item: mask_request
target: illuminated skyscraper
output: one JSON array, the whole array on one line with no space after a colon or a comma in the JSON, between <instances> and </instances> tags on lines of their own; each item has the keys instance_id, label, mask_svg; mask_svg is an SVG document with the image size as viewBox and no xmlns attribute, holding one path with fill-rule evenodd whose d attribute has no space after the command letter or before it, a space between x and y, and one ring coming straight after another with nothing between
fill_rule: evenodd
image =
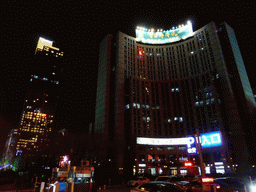
<instances>
[{"instance_id":1,"label":"illuminated skyscraper","mask_svg":"<svg viewBox=\"0 0 256 192\"><path fill-rule=\"evenodd\" d=\"M27 158L31 157L33 159L34 156L39 156L46 157L49 153L50 135L53 129L55 113L60 90L59 85L60 77L63 63L60 61L64 54L57 48L52 46L53 42L40 37L36 48L35 55L33 62L33 67L28 89L24 109L20 123L16 140L16 155L22 155Z\"/></svg>"},{"instance_id":2,"label":"illuminated skyscraper","mask_svg":"<svg viewBox=\"0 0 256 192\"><path fill-rule=\"evenodd\" d=\"M129 172L138 173L148 172L154 174L187 174L182 162L197 157L194 153L197 148L189 149L190 145L184 143L187 137L194 137L198 130L202 135L203 155L208 171L220 173L227 171L232 171L234 167L241 166L249 160L248 144L248 137L253 131L248 123L253 119L253 111L256 105L235 35L233 29L225 23L218 25L212 22L195 31L192 30L191 22L169 30L156 30L141 28L136 29L136 38L120 32L115 36L109 35L101 42L100 49L94 134L96 139L95 143L98 154L103 156L105 161L115 161L116 169L120 174ZM182 138L178 141L173 139Z\"/></svg>"}]
</instances>

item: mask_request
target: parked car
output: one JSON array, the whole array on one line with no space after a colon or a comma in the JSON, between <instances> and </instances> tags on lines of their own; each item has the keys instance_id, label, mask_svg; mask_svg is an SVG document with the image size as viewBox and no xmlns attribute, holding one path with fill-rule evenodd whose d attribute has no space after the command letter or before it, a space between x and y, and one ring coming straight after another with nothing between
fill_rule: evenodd
<instances>
[{"instance_id":1,"label":"parked car","mask_svg":"<svg viewBox=\"0 0 256 192\"><path fill-rule=\"evenodd\" d=\"M151 180L145 177L140 176L142 177L137 177L136 179L128 181L127 185L130 186L137 186L143 183L150 181Z\"/></svg>"},{"instance_id":2,"label":"parked car","mask_svg":"<svg viewBox=\"0 0 256 192\"><path fill-rule=\"evenodd\" d=\"M181 190L182 188L184 192L201 192L205 191L203 189L202 181L201 179L203 178L198 178L181 186ZM220 187L217 183L213 182L209 183L206 187L210 188L207 190L209 191L213 191L211 192L215 191L216 189L216 192L222 192L221 188ZM215 187L215 190L214 189Z\"/></svg>"},{"instance_id":3,"label":"parked car","mask_svg":"<svg viewBox=\"0 0 256 192\"><path fill-rule=\"evenodd\" d=\"M130 192L141 192L139 191L148 192L167 192L171 191L172 192L183 192L183 190L173 184L169 182L161 181L152 181L145 183L138 186L130 190Z\"/></svg>"},{"instance_id":4,"label":"parked car","mask_svg":"<svg viewBox=\"0 0 256 192\"><path fill-rule=\"evenodd\" d=\"M172 183L181 188L186 184L190 182L184 180L186 179L182 176L160 176L156 178L155 181L166 181Z\"/></svg>"},{"instance_id":5,"label":"parked car","mask_svg":"<svg viewBox=\"0 0 256 192\"><path fill-rule=\"evenodd\" d=\"M215 178L215 182L219 187L222 192L236 191L241 192L255 192L256 190L256 185L254 183L252 184L248 181L244 180L243 178L227 177L223 177L219 178Z\"/></svg>"},{"instance_id":6,"label":"parked car","mask_svg":"<svg viewBox=\"0 0 256 192\"><path fill-rule=\"evenodd\" d=\"M159 176L154 180L157 181L170 181L172 176Z\"/></svg>"}]
</instances>

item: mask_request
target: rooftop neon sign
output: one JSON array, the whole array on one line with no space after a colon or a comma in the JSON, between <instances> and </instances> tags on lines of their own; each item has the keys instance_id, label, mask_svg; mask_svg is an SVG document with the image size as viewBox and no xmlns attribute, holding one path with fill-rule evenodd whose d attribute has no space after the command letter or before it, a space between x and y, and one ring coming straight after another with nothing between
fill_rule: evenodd
<instances>
[{"instance_id":1,"label":"rooftop neon sign","mask_svg":"<svg viewBox=\"0 0 256 192\"><path fill-rule=\"evenodd\" d=\"M174 28L170 30L165 30L167 31L160 30L154 31L154 29L150 29L150 30L140 27L139 26L136 30L136 40L139 42L151 44L163 44L175 42L185 39L192 36L194 34L192 26L192 24L189 20L186 25L181 25L178 27Z\"/></svg>"}]
</instances>

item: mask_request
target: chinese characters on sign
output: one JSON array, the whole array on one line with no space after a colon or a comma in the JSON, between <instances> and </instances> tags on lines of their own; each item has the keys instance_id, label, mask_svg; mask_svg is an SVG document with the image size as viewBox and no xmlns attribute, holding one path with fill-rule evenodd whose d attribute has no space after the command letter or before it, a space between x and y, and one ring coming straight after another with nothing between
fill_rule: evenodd
<instances>
[{"instance_id":1,"label":"chinese characters on sign","mask_svg":"<svg viewBox=\"0 0 256 192\"><path fill-rule=\"evenodd\" d=\"M186 25L182 25L178 27L174 28L170 30L163 31L161 30L157 30L156 32L152 29L153 30L148 30L140 27L136 29L136 40L143 43L156 44L161 44L170 43L174 42L179 41L182 39L185 39L193 35L193 31L192 24L189 20Z\"/></svg>"},{"instance_id":2,"label":"chinese characters on sign","mask_svg":"<svg viewBox=\"0 0 256 192\"><path fill-rule=\"evenodd\" d=\"M137 144L148 145L187 145L187 149L188 153L192 154L197 152L196 149L196 140L194 137L178 138L151 138L137 137ZM216 131L216 132L205 133L200 135L200 139L199 140L201 144L202 148L206 148L211 147L221 146L222 144L221 132L220 131Z\"/></svg>"}]
</instances>

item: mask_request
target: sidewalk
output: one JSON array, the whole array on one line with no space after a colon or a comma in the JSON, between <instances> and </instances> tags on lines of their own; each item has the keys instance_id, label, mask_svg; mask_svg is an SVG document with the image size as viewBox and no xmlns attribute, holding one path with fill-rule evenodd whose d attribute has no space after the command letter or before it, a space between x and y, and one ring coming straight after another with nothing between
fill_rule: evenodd
<instances>
[{"instance_id":1,"label":"sidewalk","mask_svg":"<svg viewBox=\"0 0 256 192\"><path fill-rule=\"evenodd\" d=\"M8 184L0 185L0 191L11 192L32 192L35 190L31 189L19 189L15 187L14 183L12 184Z\"/></svg>"}]
</instances>

